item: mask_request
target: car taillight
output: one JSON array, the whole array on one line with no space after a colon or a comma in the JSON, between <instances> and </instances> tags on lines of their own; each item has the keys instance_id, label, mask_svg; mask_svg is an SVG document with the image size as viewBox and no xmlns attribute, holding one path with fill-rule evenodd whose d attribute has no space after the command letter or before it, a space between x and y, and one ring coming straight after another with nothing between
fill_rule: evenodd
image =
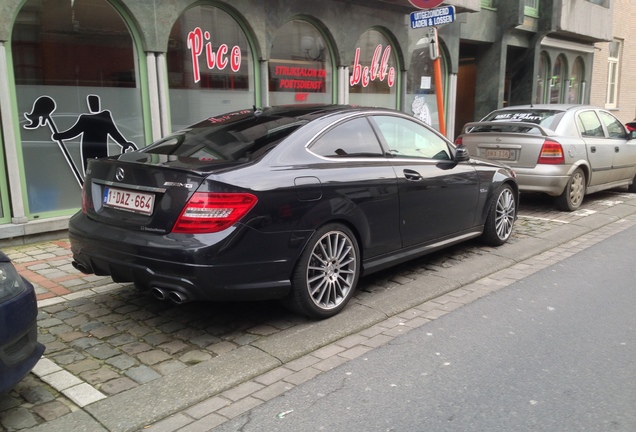
<instances>
[{"instance_id":1,"label":"car taillight","mask_svg":"<svg viewBox=\"0 0 636 432\"><path fill-rule=\"evenodd\" d=\"M81 209L84 214L88 213L87 212L87 209L94 209L92 201L89 198L89 190L88 192L89 187L88 183L85 183L81 191Z\"/></svg>"},{"instance_id":2,"label":"car taillight","mask_svg":"<svg viewBox=\"0 0 636 432\"><path fill-rule=\"evenodd\" d=\"M190 199L182 211L171 232L180 233L210 233L222 231L237 222L255 206L257 199L254 195L246 193L212 193L196 192Z\"/></svg>"},{"instance_id":3,"label":"car taillight","mask_svg":"<svg viewBox=\"0 0 636 432\"><path fill-rule=\"evenodd\" d=\"M461 136L457 138L456 138L455 142L454 142L456 146L462 145L463 144L463 140Z\"/></svg>"},{"instance_id":4,"label":"car taillight","mask_svg":"<svg viewBox=\"0 0 636 432\"><path fill-rule=\"evenodd\" d=\"M539 164L562 164L565 162L564 157L564 153L561 144L550 140L546 140L543 145L541 151L538 161Z\"/></svg>"}]
</instances>

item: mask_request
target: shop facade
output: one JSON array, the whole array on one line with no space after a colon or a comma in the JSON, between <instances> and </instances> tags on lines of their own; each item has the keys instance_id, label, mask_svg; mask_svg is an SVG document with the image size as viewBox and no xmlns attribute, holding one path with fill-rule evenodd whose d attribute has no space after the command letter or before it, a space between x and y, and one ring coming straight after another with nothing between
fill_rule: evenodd
<instances>
[{"instance_id":1,"label":"shop facade","mask_svg":"<svg viewBox=\"0 0 636 432\"><path fill-rule=\"evenodd\" d=\"M339 1L273 0L216 0L163 2L156 0L0 0L0 142L2 146L0 174L0 240L18 242L35 235L55 235L65 230L68 218L80 208L80 193L88 159L139 149L164 135L210 117L249 108L287 104L333 103L389 107L413 114L439 128L437 93L442 95L447 134L452 139L458 123L465 122L458 107L465 106L466 94L474 93L468 121L505 103L504 98L532 101L542 93L555 100L565 96L541 88L536 70L546 70L544 81L551 80L559 58L562 91L586 100L593 52L584 50L603 35L586 35L583 42L564 46L560 39L546 41L538 15L534 24L527 24L523 0L512 1L520 11L507 33L487 32L474 19L494 19L494 30L508 9L484 7L484 0L463 0L444 2L456 8L457 21L440 27L442 82L434 80L428 29L410 29L408 14L416 9L406 0ZM520 84L511 85L510 58L516 48L524 51L524 76L512 79ZM474 79L461 72L468 56L473 59Z\"/></svg>"}]
</instances>

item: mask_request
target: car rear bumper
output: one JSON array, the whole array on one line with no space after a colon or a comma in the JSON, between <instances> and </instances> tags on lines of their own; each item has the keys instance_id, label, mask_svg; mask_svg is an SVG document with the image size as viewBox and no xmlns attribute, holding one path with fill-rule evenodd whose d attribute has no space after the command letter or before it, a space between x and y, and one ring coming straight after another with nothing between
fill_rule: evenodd
<instances>
[{"instance_id":1,"label":"car rear bumper","mask_svg":"<svg viewBox=\"0 0 636 432\"><path fill-rule=\"evenodd\" d=\"M4 394L13 388L35 365L41 357L45 349L43 345L37 341L38 336L37 325L37 306L35 294L31 285L28 290L6 302L0 304L0 394Z\"/></svg>"},{"instance_id":2,"label":"car rear bumper","mask_svg":"<svg viewBox=\"0 0 636 432\"><path fill-rule=\"evenodd\" d=\"M87 273L111 276L114 282L132 282L140 288L152 290L158 298L160 293L183 294L183 300L257 300L281 298L287 294L291 285L290 278L296 262L311 232L297 233L264 233L245 227L224 233L200 235L172 234L164 235L129 231L111 226L105 234L103 225L93 221L80 213L72 218L69 224L69 236L75 267ZM169 298L176 301L174 295Z\"/></svg>"},{"instance_id":3,"label":"car rear bumper","mask_svg":"<svg viewBox=\"0 0 636 432\"><path fill-rule=\"evenodd\" d=\"M538 165L533 169L521 168L513 168L517 176L517 181L520 191L525 192L540 192L555 196L560 195L564 190L569 178L568 172L571 167L562 165Z\"/></svg>"}]
</instances>

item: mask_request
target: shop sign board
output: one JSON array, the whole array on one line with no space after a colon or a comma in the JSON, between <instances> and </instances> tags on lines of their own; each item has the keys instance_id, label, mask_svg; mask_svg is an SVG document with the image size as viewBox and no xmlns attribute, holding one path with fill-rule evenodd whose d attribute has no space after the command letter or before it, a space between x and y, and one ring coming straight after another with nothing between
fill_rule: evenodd
<instances>
[{"instance_id":1,"label":"shop sign board","mask_svg":"<svg viewBox=\"0 0 636 432\"><path fill-rule=\"evenodd\" d=\"M438 8L413 12L410 15L411 28L414 29L437 26L445 24L452 23L455 19L455 10L454 6L447 6Z\"/></svg>"},{"instance_id":2,"label":"shop sign board","mask_svg":"<svg viewBox=\"0 0 636 432\"><path fill-rule=\"evenodd\" d=\"M326 93L326 88L327 69L323 68L321 63L307 62L304 64L297 62L288 62L276 60L270 62L270 75L275 84L275 91L299 92L310 93Z\"/></svg>"},{"instance_id":3,"label":"shop sign board","mask_svg":"<svg viewBox=\"0 0 636 432\"><path fill-rule=\"evenodd\" d=\"M427 9L434 8L440 5L444 0L409 0L410 3L414 6L421 9Z\"/></svg>"},{"instance_id":4,"label":"shop sign board","mask_svg":"<svg viewBox=\"0 0 636 432\"><path fill-rule=\"evenodd\" d=\"M235 46L230 50L229 45L222 43L218 47L214 53L210 40L211 36L209 31L202 31L201 27L196 27L193 31L189 32L187 39L187 46L191 53L193 79L195 83L199 82L201 78L199 63L199 57L205 52L205 64L209 70L217 69L222 70L229 66L233 72L239 72L241 64L241 50L239 46Z\"/></svg>"},{"instance_id":5,"label":"shop sign board","mask_svg":"<svg viewBox=\"0 0 636 432\"><path fill-rule=\"evenodd\" d=\"M356 48L354 63L352 67L352 74L350 78L350 85L354 86L361 83L364 88L369 86L370 82L378 80L381 81L386 81L389 87L393 87L396 78L395 67L389 67L389 61L391 53L391 46L387 45L384 49L381 44L376 46L371 62L370 66L362 65L360 62L361 47Z\"/></svg>"}]
</instances>

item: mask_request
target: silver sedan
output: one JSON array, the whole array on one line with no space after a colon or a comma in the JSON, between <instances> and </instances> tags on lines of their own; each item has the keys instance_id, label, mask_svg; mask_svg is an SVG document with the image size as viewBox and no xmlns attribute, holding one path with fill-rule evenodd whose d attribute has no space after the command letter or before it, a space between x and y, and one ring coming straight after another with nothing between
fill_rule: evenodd
<instances>
[{"instance_id":1,"label":"silver sedan","mask_svg":"<svg viewBox=\"0 0 636 432\"><path fill-rule=\"evenodd\" d=\"M627 185L630 192L636 192L636 132L629 132L619 120L606 110L591 106L551 104L506 107L492 112L478 122L467 123L464 127L464 133L457 138L456 143L465 145L471 155L499 161L509 165L517 173L517 180L521 191L542 192L554 197L557 208L567 211L574 211L581 205L584 195L603 190Z\"/></svg>"}]
</instances>

